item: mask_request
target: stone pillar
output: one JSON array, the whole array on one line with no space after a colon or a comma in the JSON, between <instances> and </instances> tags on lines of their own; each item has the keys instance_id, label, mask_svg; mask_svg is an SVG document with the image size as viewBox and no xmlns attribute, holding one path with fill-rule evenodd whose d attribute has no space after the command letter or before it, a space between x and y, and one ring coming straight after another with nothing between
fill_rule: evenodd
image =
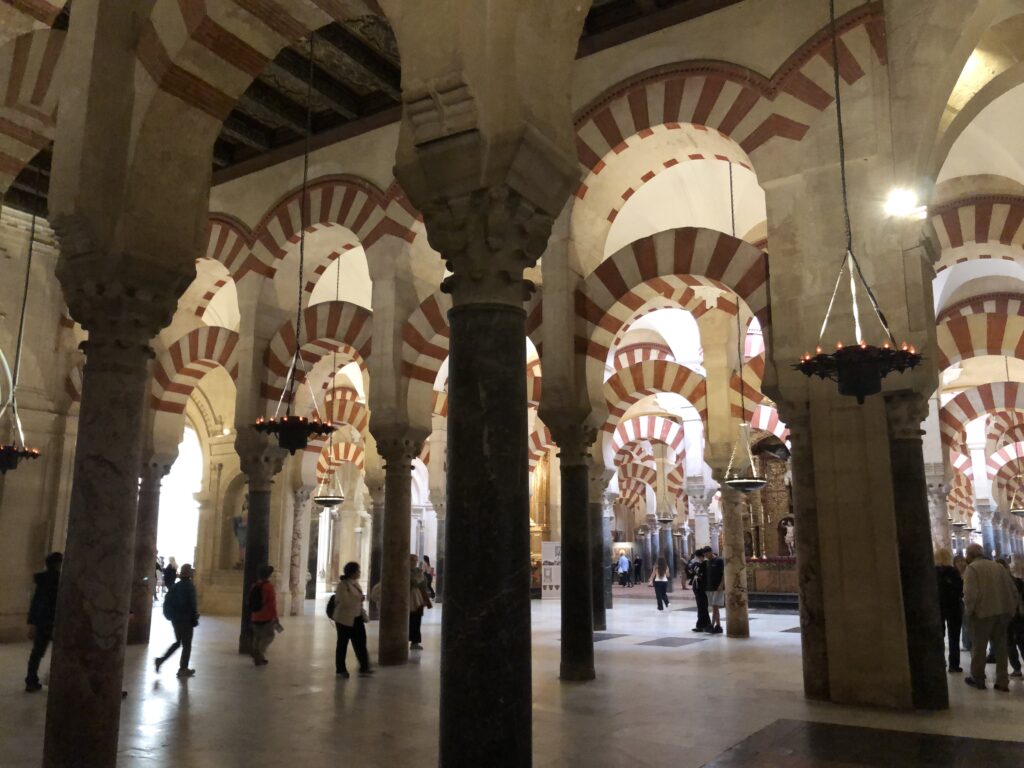
<instances>
[{"instance_id":1,"label":"stone pillar","mask_svg":"<svg viewBox=\"0 0 1024 768\"><path fill-rule=\"evenodd\" d=\"M830 700L830 687L828 653L819 532L819 516L817 502L813 448L810 427L810 414L806 405L797 405L786 409L783 415L790 431L793 507L797 556L803 678L805 697L817 700Z\"/></svg>"},{"instance_id":2,"label":"stone pillar","mask_svg":"<svg viewBox=\"0 0 1024 768\"><path fill-rule=\"evenodd\" d=\"M705 494L702 477L688 477L686 483L686 488L693 532L695 549L702 548L711 544L711 534L708 510L709 506L709 501Z\"/></svg>"},{"instance_id":3,"label":"stone pillar","mask_svg":"<svg viewBox=\"0 0 1024 768\"><path fill-rule=\"evenodd\" d=\"M614 504L616 497L614 492L606 490L601 496L602 516L602 578L605 610L613 609L613 578L610 566L613 555L613 546L612 535L615 517Z\"/></svg>"},{"instance_id":4,"label":"stone pillar","mask_svg":"<svg viewBox=\"0 0 1024 768\"><path fill-rule=\"evenodd\" d=\"M611 555L605 558L605 524L603 506L603 497L612 473L605 471L599 461L592 458L589 470L589 502L588 507L590 542L590 562L593 626L594 631L603 631L607 628L605 588L605 575Z\"/></svg>"},{"instance_id":5,"label":"stone pillar","mask_svg":"<svg viewBox=\"0 0 1024 768\"><path fill-rule=\"evenodd\" d=\"M436 543L434 567L435 571L434 582L435 602L441 602L443 598L444 576L446 545L446 499L444 494L432 492L430 496L436 515Z\"/></svg>"},{"instance_id":6,"label":"stone pillar","mask_svg":"<svg viewBox=\"0 0 1024 768\"><path fill-rule=\"evenodd\" d=\"M948 486L940 479L930 479L927 486L930 520L930 525L933 549L950 547L951 533L947 504Z\"/></svg>"},{"instance_id":7,"label":"stone pillar","mask_svg":"<svg viewBox=\"0 0 1024 768\"><path fill-rule=\"evenodd\" d=\"M747 495L747 500L750 506L751 531L752 539L752 555L758 558L766 557L765 515L762 495L762 491L757 491Z\"/></svg>"},{"instance_id":8,"label":"stone pillar","mask_svg":"<svg viewBox=\"0 0 1024 768\"><path fill-rule=\"evenodd\" d=\"M722 486L722 501L724 536L724 543L726 610L726 632L729 637L745 638L750 636L749 625L747 578L744 553L743 516L745 505L744 493Z\"/></svg>"},{"instance_id":9,"label":"stone pillar","mask_svg":"<svg viewBox=\"0 0 1024 768\"><path fill-rule=\"evenodd\" d=\"M148 380L149 340L170 318L186 280L164 268L118 255L89 252L76 238L81 232L61 233L62 254L57 270L71 314L90 334L83 347L86 353L64 566L60 584L47 710L43 764L49 768L85 765L107 768L116 764L125 643L133 574L135 533L138 507L144 396Z\"/></svg>"},{"instance_id":10,"label":"stone pillar","mask_svg":"<svg viewBox=\"0 0 1024 768\"><path fill-rule=\"evenodd\" d=\"M302 615L305 597L305 576L307 572L307 564L304 554L309 533L310 492L309 488L299 486L293 493L293 522L290 552L289 573L289 588L291 599L289 614L293 616Z\"/></svg>"},{"instance_id":11,"label":"stone pillar","mask_svg":"<svg viewBox=\"0 0 1024 768\"><path fill-rule=\"evenodd\" d=\"M152 610L155 595L155 569L161 480L170 471L170 462L155 460L144 463L140 472L137 519L135 535L134 562L127 640L128 644L149 644Z\"/></svg>"},{"instance_id":12,"label":"stone pillar","mask_svg":"<svg viewBox=\"0 0 1024 768\"><path fill-rule=\"evenodd\" d=\"M995 510L994 506L987 501L983 500L975 500L975 507L980 519L980 532L982 540L982 544L986 557L991 557L995 549L995 543L993 521Z\"/></svg>"},{"instance_id":13,"label":"stone pillar","mask_svg":"<svg viewBox=\"0 0 1024 768\"><path fill-rule=\"evenodd\" d=\"M561 524L561 617L560 680L584 681L595 679L593 637L594 622L592 580L590 507L589 502L589 449L596 437L594 429L571 417L562 419L552 415L546 421L559 448Z\"/></svg>"},{"instance_id":14,"label":"stone pillar","mask_svg":"<svg viewBox=\"0 0 1024 768\"><path fill-rule=\"evenodd\" d=\"M367 581L368 591L372 590L375 586L381 582L384 533L384 516L385 502L384 481L382 476L372 476L368 475L366 481L371 500L371 539L369 572ZM371 620L380 620L380 606L378 601L370 601L368 613Z\"/></svg>"},{"instance_id":15,"label":"stone pillar","mask_svg":"<svg viewBox=\"0 0 1024 768\"><path fill-rule=\"evenodd\" d=\"M900 572L914 707L922 709L945 709L949 706L943 644L935 576L925 469L922 450L921 425L928 413L926 400L915 392L904 392L886 398L886 409L888 421Z\"/></svg>"},{"instance_id":16,"label":"stone pillar","mask_svg":"<svg viewBox=\"0 0 1024 768\"><path fill-rule=\"evenodd\" d=\"M715 519L709 514L708 516L709 522L709 533L710 545L713 549L715 553L721 554L723 549L722 530L722 522Z\"/></svg>"},{"instance_id":17,"label":"stone pillar","mask_svg":"<svg viewBox=\"0 0 1024 768\"><path fill-rule=\"evenodd\" d=\"M378 659L382 666L405 664L409 659L409 611L411 535L411 480L412 462L422 451L422 438L417 439L402 426L388 430L395 433L378 439L377 450L385 464L384 511L381 565L381 598Z\"/></svg>"},{"instance_id":18,"label":"stone pillar","mask_svg":"<svg viewBox=\"0 0 1024 768\"><path fill-rule=\"evenodd\" d=\"M259 568L267 564L269 559L269 529L271 510L271 492L274 478L281 470L286 451L267 442L250 427L239 429L236 440L242 472L246 475L248 484L248 515L241 601L240 631L238 649L239 654L252 654L252 628L248 603L249 592L258 579Z\"/></svg>"}]
</instances>

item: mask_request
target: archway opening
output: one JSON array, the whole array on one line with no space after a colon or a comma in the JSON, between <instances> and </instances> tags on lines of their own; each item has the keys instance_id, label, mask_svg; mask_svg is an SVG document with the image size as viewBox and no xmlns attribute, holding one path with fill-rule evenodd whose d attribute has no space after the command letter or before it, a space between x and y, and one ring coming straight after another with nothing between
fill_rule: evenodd
<instances>
[{"instance_id":1,"label":"archway opening","mask_svg":"<svg viewBox=\"0 0 1024 768\"><path fill-rule=\"evenodd\" d=\"M173 556L179 568L185 563L195 564L195 555L198 536L199 506L195 496L202 488L203 462L202 448L196 433L190 426L186 426L178 450L178 456L169 473L164 479L161 488L157 546L158 558L162 557L166 565Z\"/></svg>"}]
</instances>

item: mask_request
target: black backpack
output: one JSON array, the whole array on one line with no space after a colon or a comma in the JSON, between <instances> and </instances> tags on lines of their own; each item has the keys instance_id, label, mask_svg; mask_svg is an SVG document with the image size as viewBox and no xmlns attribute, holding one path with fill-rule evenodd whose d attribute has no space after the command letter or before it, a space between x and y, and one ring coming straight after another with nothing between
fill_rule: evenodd
<instances>
[{"instance_id":1,"label":"black backpack","mask_svg":"<svg viewBox=\"0 0 1024 768\"><path fill-rule=\"evenodd\" d=\"M249 609L251 613L259 612L263 606L263 596L262 583L257 583L251 588L248 601Z\"/></svg>"},{"instance_id":2,"label":"black backpack","mask_svg":"<svg viewBox=\"0 0 1024 768\"><path fill-rule=\"evenodd\" d=\"M335 608L336 602L336 594L332 594L326 606L326 613L327 617L333 620L333 613Z\"/></svg>"},{"instance_id":3,"label":"black backpack","mask_svg":"<svg viewBox=\"0 0 1024 768\"><path fill-rule=\"evenodd\" d=\"M165 619L172 621L174 620L176 613L179 589L176 583L168 592L164 599L162 608Z\"/></svg>"}]
</instances>

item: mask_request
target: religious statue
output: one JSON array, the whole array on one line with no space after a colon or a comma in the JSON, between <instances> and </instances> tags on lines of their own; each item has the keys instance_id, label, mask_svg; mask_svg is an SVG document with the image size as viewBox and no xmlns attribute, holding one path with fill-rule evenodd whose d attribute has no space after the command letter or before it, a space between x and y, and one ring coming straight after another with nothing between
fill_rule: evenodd
<instances>
[{"instance_id":1,"label":"religious statue","mask_svg":"<svg viewBox=\"0 0 1024 768\"><path fill-rule=\"evenodd\" d=\"M248 521L248 498L246 497L243 501L240 514L232 518L232 528L238 545L239 551L238 559L234 567L236 569L241 569L244 563L246 547L246 541Z\"/></svg>"},{"instance_id":2,"label":"religious statue","mask_svg":"<svg viewBox=\"0 0 1024 768\"><path fill-rule=\"evenodd\" d=\"M795 541L795 524L792 519L786 518L780 524L784 531L784 543L790 556L796 556Z\"/></svg>"}]
</instances>

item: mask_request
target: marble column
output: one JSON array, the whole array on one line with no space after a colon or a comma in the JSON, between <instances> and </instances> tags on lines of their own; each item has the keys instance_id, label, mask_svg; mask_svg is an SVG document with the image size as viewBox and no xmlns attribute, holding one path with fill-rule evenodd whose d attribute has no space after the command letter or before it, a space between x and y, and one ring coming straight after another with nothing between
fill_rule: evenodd
<instances>
[{"instance_id":1,"label":"marble column","mask_svg":"<svg viewBox=\"0 0 1024 768\"><path fill-rule=\"evenodd\" d=\"M170 470L170 463L158 461L150 461L143 464L140 473L137 519L134 550L134 563L127 640L128 645L149 643L152 609L155 596L155 569L161 480Z\"/></svg>"},{"instance_id":2,"label":"marble column","mask_svg":"<svg viewBox=\"0 0 1024 768\"><path fill-rule=\"evenodd\" d=\"M743 514L746 507L744 493L722 486L722 500L724 539L726 615L726 633L728 637L746 638L750 636L746 563L744 555L744 534Z\"/></svg>"},{"instance_id":3,"label":"marble column","mask_svg":"<svg viewBox=\"0 0 1024 768\"><path fill-rule=\"evenodd\" d=\"M675 552L672 523L671 519L658 521L658 552L654 559L650 564L650 572L644 576L648 579L650 574L653 574L658 557L665 557L667 563L670 571L670 577L667 586L667 591L672 593L673 589L674 574Z\"/></svg>"},{"instance_id":4,"label":"marble column","mask_svg":"<svg viewBox=\"0 0 1024 768\"><path fill-rule=\"evenodd\" d=\"M436 519L436 539L434 565L435 572L434 581L435 602L441 602L443 598L446 533L446 500L444 494L431 492L430 496L432 505L435 511Z\"/></svg>"},{"instance_id":5,"label":"marble column","mask_svg":"<svg viewBox=\"0 0 1024 768\"><path fill-rule=\"evenodd\" d=\"M995 549L995 544L993 522L995 510L994 506L990 503L984 500L975 500L975 507L980 519L980 532L982 540L982 544L986 557L991 557Z\"/></svg>"},{"instance_id":6,"label":"marble column","mask_svg":"<svg viewBox=\"0 0 1024 768\"><path fill-rule=\"evenodd\" d=\"M366 481L369 491L371 502L371 544L370 549L369 572L367 582L368 592L381 582L384 533L384 516L385 502L384 481L382 476L372 477L368 475ZM380 606L378 601L369 601L368 613L371 620L380 620Z\"/></svg>"},{"instance_id":7,"label":"marble column","mask_svg":"<svg viewBox=\"0 0 1024 768\"><path fill-rule=\"evenodd\" d=\"M819 532L819 515L817 503L813 446L810 425L810 414L806 403L786 408L782 415L790 431L793 511L794 515L798 575L803 679L805 696L810 699L826 701L830 699L830 678Z\"/></svg>"},{"instance_id":8,"label":"marble column","mask_svg":"<svg viewBox=\"0 0 1024 768\"><path fill-rule=\"evenodd\" d=\"M927 488L933 549L937 549L950 546L951 532L947 506L948 487L943 478L929 478Z\"/></svg>"},{"instance_id":9,"label":"marble column","mask_svg":"<svg viewBox=\"0 0 1024 768\"><path fill-rule=\"evenodd\" d=\"M606 490L601 496L602 514L602 554L601 567L605 609L609 610L613 608L613 578L610 566L613 555L613 546L612 535L615 517L614 504L617 494Z\"/></svg>"},{"instance_id":10,"label":"marble column","mask_svg":"<svg viewBox=\"0 0 1024 768\"><path fill-rule=\"evenodd\" d=\"M72 317L80 322L90 335L82 346L86 353L63 573L60 581L47 708L43 763L48 768L85 765L103 768L116 764L125 643L132 586L144 401L152 336L171 319L178 293L187 281L170 272L170 267L144 266L129 257L79 251L78 232L62 233L62 254L57 270Z\"/></svg>"},{"instance_id":11,"label":"marble column","mask_svg":"<svg viewBox=\"0 0 1024 768\"><path fill-rule=\"evenodd\" d=\"M410 435L405 427L396 427L392 436L378 438L377 449L385 464L384 511L381 565L381 593L378 659L382 666L406 664L409 656L409 619L411 532L411 480L412 462L421 452L422 440Z\"/></svg>"},{"instance_id":12,"label":"marble column","mask_svg":"<svg viewBox=\"0 0 1024 768\"><path fill-rule=\"evenodd\" d=\"M593 627L597 631L604 631L607 626L605 596L605 579L604 574L608 569L604 551L605 547L604 520L602 498L607 486L606 473L601 463L592 460L588 472L589 485L588 522L590 538L590 563Z\"/></svg>"},{"instance_id":13,"label":"marble column","mask_svg":"<svg viewBox=\"0 0 1024 768\"><path fill-rule=\"evenodd\" d=\"M766 540L765 531L765 518L762 491L757 491L747 495L747 500L750 506L752 546L752 553L755 557L762 558L766 556L765 544Z\"/></svg>"},{"instance_id":14,"label":"marble column","mask_svg":"<svg viewBox=\"0 0 1024 768\"><path fill-rule=\"evenodd\" d=\"M902 589L913 704L918 709L945 709L949 706L942 634L935 578L930 519L922 444L921 423L928 417L927 401L917 393L904 392L886 398L895 509L900 578Z\"/></svg>"},{"instance_id":15,"label":"marble column","mask_svg":"<svg viewBox=\"0 0 1024 768\"><path fill-rule=\"evenodd\" d=\"M305 585L307 569L306 559L303 555L306 550L306 541L309 535L310 489L301 486L293 491L293 522L290 553L289 572L289 590L291 595L290 616L302 615L305 598Z\"/></svg>"},{"instance_id":16,"label":"marble column","mask_svg":"<svg viewBox=\"0 0 1024 768\"><path fill-rule=\"evenodd\" d=\"M722 531L723 527L722 522L715 519L709 513L709 531L710 545L715 553L722 554L723 550L723 546Z\"/></svg>"},{"instance_id":17,"label":"marble column","mask_svg":"<svg viewBox=\"0 0 1024 768\"><path fill-rule=\"evenodd\" d=\"M236 440L242 472L246 475L248 484L248 520L246 530L246 544L243 568L243 583L240 604L240 627L238 654L252 654L252 627L248 605L249 592L258 579L258 570L269 562L269 530L273 479L281 470L286 452L275 445L269 444L249 426L239 429Z\"/></svg>"},{"instance_id":18,"label":"marble column","mask_svg":"<svg viewBox=\"0 0 1024 768\"><path fill-rule=\"evenodd\" d=\"M589 449L596 437L595 430L571 417L562 420L549 416L548 425L559 449L561 521L561 615L560 680L584 681L595 679L593 637L593 605L589 489Z\"/></svg>"}]
</instances>

